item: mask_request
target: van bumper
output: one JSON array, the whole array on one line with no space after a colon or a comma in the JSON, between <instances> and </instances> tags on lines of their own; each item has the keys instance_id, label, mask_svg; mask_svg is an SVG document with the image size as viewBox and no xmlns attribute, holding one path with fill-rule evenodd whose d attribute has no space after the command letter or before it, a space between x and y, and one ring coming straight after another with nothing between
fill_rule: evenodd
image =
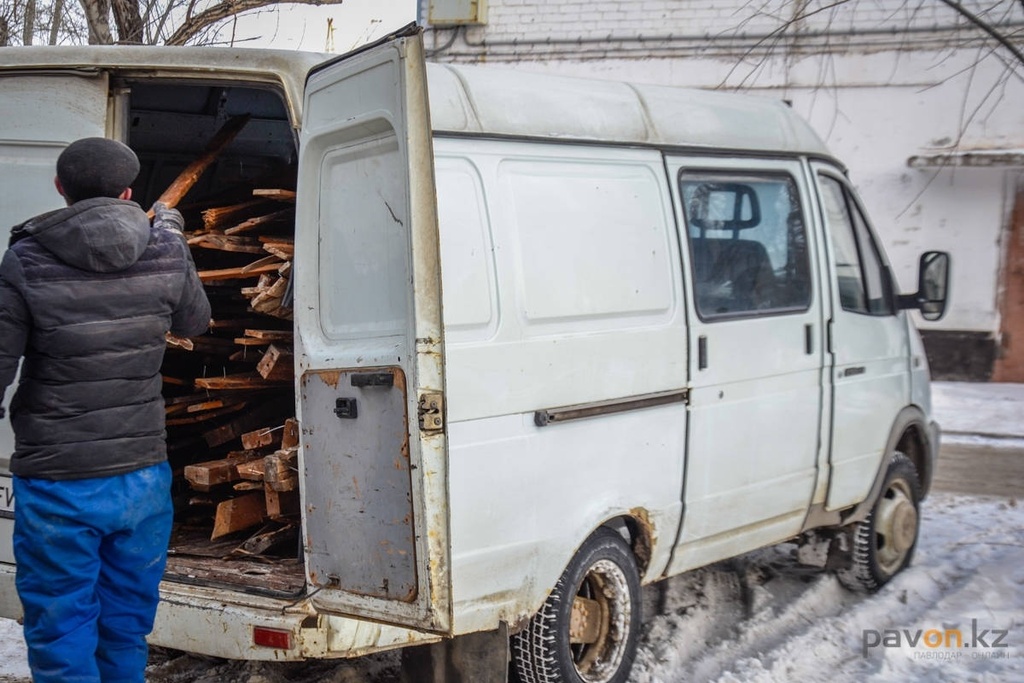
<instances>
[{"instance_id":1,"label":"van bumper","mask_svg":"<svg viewBox=\"0 0 1024 683\"><path fill-rule=\"evenodd\" d=\"M296 602L175 583L165 581L161 586L161 598L153 631L148 639L151 644L194 653L229 659L271 661L297 661L312 659L354 657L416 644L435 642L441 638L431 634L352 618L318 613L307 598ZM257 628L287 635L287 647L269 647L256 644Z\"/></svg>"}]
</instances>

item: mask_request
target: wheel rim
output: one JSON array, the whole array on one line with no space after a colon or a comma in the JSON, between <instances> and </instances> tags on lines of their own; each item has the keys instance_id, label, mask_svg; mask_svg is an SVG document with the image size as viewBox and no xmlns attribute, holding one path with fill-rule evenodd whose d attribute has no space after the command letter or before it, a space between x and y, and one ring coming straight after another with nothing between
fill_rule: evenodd
<instances>
[{"instance_id":1,"label":"wheel rim","mask_svg":"<svg viewBox=\"0 0 1024 683\"><path fill-rule=\"evenodd\" d=\"M900 569L913 549L916 540L918 523L918 512L909 486L905 481L896 480L891 482L883 497L879 500L875 523L876 558L880 569L888 575L892 575Z\"/></svg>"},{"instance_id":2,"label":"wheel rim","mask_svg":"<svg viewBox=\"0 0 1024 683\"><path fill-rule=\"evenodd\" d=\"M571 610L569 639L575 668L580 678L588 683L603 683L611 679L620 668L628 640L633 607L627 579L622 569L611 560L600 560L589 569L576 592Z\"/></svg>"}]
</instances>

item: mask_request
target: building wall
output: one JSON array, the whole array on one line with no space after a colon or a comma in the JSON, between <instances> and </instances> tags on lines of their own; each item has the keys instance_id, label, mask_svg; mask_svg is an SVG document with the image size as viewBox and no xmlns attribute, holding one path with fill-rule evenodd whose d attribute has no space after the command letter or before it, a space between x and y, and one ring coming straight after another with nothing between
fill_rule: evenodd
<instances>
[{"instance_id":1,"label":"building wall","mask_svg":"<svg viewBox=\"0 0 1024 683\"><path fill-rule=\"evenodd\" d=\"M921 323L938 376L988 379L1001 339L1000 303L1005 284L1004 249L1015 194L1024 183L1024 63L944 3L897 0L854 0L838 5L829 0L596 0L488 0L486 25L430 28L426 40L433 61L500 64L536 71L640 82L743 91L787 100L808 119L836 155L844 161L885 244L903 291L915 289L918 254L927 249L944 249L953 253L953 290L949 312L939 323ZM1005 35L1014 36L1016 49L1024 51L1024 6L1017 0L966 1L962 4ZM909 167L908 159L992 148L1018 152L1009 165L975 168ZM421 19L429 25L428 5L442 0L421 0Z\"/></svg>"}]
</instances>

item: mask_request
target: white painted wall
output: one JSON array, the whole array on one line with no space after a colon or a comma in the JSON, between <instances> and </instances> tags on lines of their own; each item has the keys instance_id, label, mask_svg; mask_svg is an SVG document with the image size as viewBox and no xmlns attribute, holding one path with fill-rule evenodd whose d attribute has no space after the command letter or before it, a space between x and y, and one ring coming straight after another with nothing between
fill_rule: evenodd
<instances>
[{"instance_id":1,"label":"white painted wall","mask_svg":"<svg viewBox=\"0 0 1024 683\"><path fill-rule=\"evenodd\" d=\"M744 90L789 100L845 163L885 244L903 290L915 288L918 254L927 249L946 249L954 254L952 305L943 321L921 327L999 333L998 300L1003 237L1015 192L1024 181L1024 168L910 169L908 157L961 150L1001 148L1024 150L1024 66L941 3L907 3L903 0L854 0L830 9L826 0L807 1L797 50L788 50L776 32L799 4L790 0L597 0L489 0L488 25L432 31L426 43L435 47L434 61L502 63L529 70L657 84ZM1009 32L1024 28L1024 7L1016 0L968 1L963 4Z\"/></svg>"}]
</instances>

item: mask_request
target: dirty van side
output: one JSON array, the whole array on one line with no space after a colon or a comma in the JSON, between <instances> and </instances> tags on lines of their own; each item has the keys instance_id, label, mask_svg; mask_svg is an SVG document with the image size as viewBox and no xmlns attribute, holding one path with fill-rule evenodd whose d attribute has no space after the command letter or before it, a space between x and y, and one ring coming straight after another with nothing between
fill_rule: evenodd
<instances>
[{"instance_id":1,"label":"dirty van side","mask_svg":"<svg viewBox=\"0 0 1024 683\"><path fill-rule=\"evenodd\" d=\"M418 34L414 30L326 63L311 55L232 50L139 48L0 51L0 105L0 188L17 179L26 202L0 202L4 223L53 206L28 175L46 180L55 155L76 136L105 135L126 141L144 161L138 197L153 200L233 115L252 119L182 203L194 256L215 306L212 332L167 352L168 433L179 469L223 463L225 481L198 492L182 474L175 482L180 505L153 643L222 657L284 660L353 656L420 643L432 661L465 666L464 637L484 646L488 680L505 680L507 659L524 681L624 681L629 675L640 625L640 586L770 544L797 541L803 556L869 591L885 583L911 560L939 437L930 414L926 360L907 308L941 316L947 294L948 256L926 253L916 294L901 295L881 247L841 166L804 122L779 102L716 93L525 74L479 67L424 65ZM286 380L218 397L227 404L188 411L190 396L208 393L211 377L252 377L265 358L293 364ZM267 493L253 523L212 539L210 506ZM252 215L209 227L201 210L251 203L274 187L276 218L253 233ZM9 518L0 519L0 611L16 616ZM266 460L260 440L288 417L297 420L295 460ZM274 490L264 462L292 467L295 490ZM261 309L288 315L269 321Z\"/></svg>"}]
</instances>

